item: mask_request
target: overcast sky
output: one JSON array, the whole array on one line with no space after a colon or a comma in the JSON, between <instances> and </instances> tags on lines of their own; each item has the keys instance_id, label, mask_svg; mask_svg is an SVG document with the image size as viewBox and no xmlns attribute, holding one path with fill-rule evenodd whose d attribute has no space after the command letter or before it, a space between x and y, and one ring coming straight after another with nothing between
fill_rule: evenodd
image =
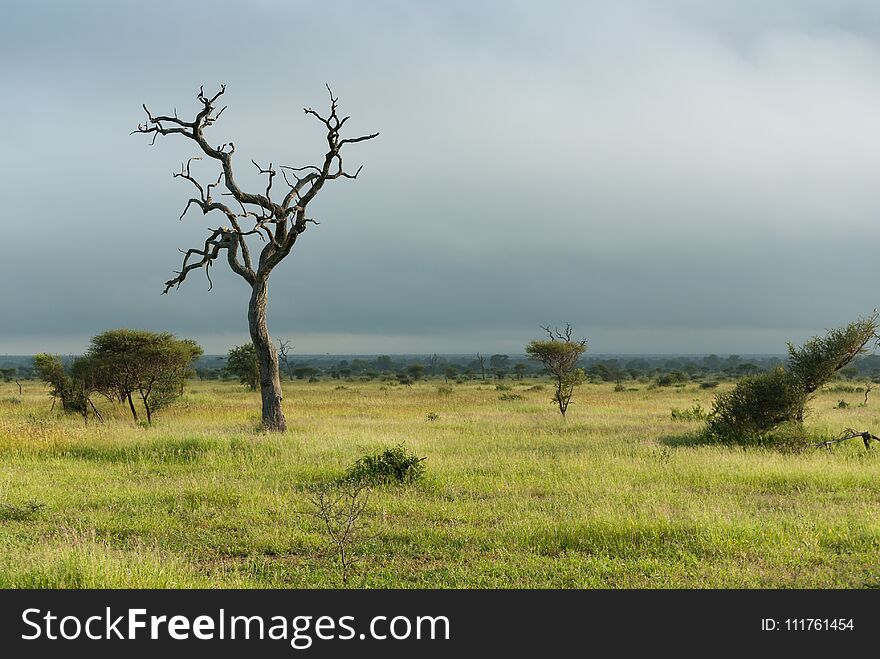
<instances>
[{"instance_id":1,"label":"overcast sky","mask_svg":"<svg viewBox=\"0 0 880 659\"><path fill-rule=\"evenodd\" d=\"M49 2L4 1L0 33L0 223L0 353L80 352L91 335L116 326L166 330L198 340L212 353L247 339L247 285L219 264L211 270L214 288L196 271L180 289L161 297L162 285L180 265L180 250L197 245L223 219L194 212L177 221L191 190L171 173L196 151L187 140L128 135L143 118L142 102L156 112L195 113L197 88L227 84L227 110L207 135L213 143L235 141L238 182L250 188L262 185L249 160L297 166L321 161L322 127L301 108L326 108L326 82L338 96L352 133L381 131L379 139L348 147L347 163L365 165L358 181L331 181L309 208L316 220L271 277L269 327L274 337L290 340L298 353L520 352L543 324L572 324L594 353L770 353L879 307L876 261L880 236L880 3L840 1L486 2L371 1ZM217 173L204 161L193 170L207 181Z\"/></svg>"}]
</instances>

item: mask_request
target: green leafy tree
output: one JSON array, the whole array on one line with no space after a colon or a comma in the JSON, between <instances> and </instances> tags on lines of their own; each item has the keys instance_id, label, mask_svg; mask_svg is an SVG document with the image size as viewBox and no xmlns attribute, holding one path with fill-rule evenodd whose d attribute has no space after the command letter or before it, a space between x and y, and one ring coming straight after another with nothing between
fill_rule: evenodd
<instances>
[{"instance_id":1,"label":"green leafy tree","mask_svg":"<svg viewBox=\"0 0 880 659\"><path fill-rule=\"evenodd\" d=\"M789 370L799 381L807 397L811 396L824 384L829 381L840 371L846 367L858 356L864 353L869 342L877 339L878 314L876 311L866 318L861 318L843 327L828 331L825 336L812 338L799 348L795 347L792 343L788 343L789 363Z\"/></svg>"},{"instance_id":2,"label":"green leafy tree","mask_svg":"<svg viewBox=\"0 0 880 659\"><path fill-rule=\"evenodd\" d=\"M503 380L509 371L509 355L495 354L489 357L490 372L499 380Z\"/></svg>"},{"instance_id":3,"label":"green leafy tree","mask_svg":"<svg viewBox=\"0 0 880 659\"><path fill-rule=\"evenodd\" d=\"M33 358L35 372L38 378L51 386L51 394L53 398L53 409L56 401L60 401L62 410L66 413L73 413L80 414L85 422L90 414L101 420L101 416L91 400L91 396L97 390L95 384L95 371L89 359L79 358L74 362L69 372L64 368L62 360L59 356L40 353Z\"/></svg>"},{"instance_id":4,"label":"green leafy tree","mask_svg":"<svg viewBox=\"0 0 880 659\"><path fill-rule=\"evenodd\" d=\"M584 369L577 367L578 361L586 350L586 340L572 340L572 327L567 323L564 332L552 331L547 327L542 327L549 335L549 340L533 340L526 347L526 352L532 359L541 362L554 379L556 386L553 400L558 406L560 412L564 418L575 387L585 379Z\"/></svg>"},{"instance_id":5,"label":"green leafy tree","mask_svg":"<svg viewBox=\"0 0 880 659\"><path fill-rule=\"evenodd\" d=\"M782 433L782 438L804 437L802 425L807 402L814 393L863 352L872 340L877 340L878 314L875 312L866 318L860 319L841 328L828 331L825 336L812 338L799 348L789 343L789 368L779 367L769 372L740 380L732 391L717 394L706 428L709 436L720 441L746 443L768 441L777 429L785 425L791 432Z\"/></svg>"},{"instance_id":6,"label":"green leafy tree","mask_svg":"<svg viewBox=\"0 0 880 659\"><path fill-rule=\"evenodd\" d=\"M422 364L412 364L407 367L406 371L410 378L415 381L420 380L424 374L425 368Z\"/></svg>"},{"instance_id":7,"label":"green leafy tree","mask_svg":"<svg viewBox=\"0 0 880 659\"><path fill-rule=\"evenodd\" d=\"M74 364L74 372L78 368L84 378L88 378L94 387L109 399L127 403L133 419L137 422L138 414L134 399L138 399L145 413L147 423L151 425L155 412L166 407L182 394L186 378L192 373L191 365L202 353L201 347L190 339L179 339L167 332L157 333L144 330L122 328L107 331L97 335L91 339L88 351L82 360Z\"/></svg>"},{"instance_id":8,"label":"green leafy tree","mask_svg":"<svg viewBox=\"0 0 880 659\"><path fill-rule=\"evenodd\" d=\"M241 384L247 386L251 391L256 391L259 386L260 380L260 366L257 351L253 343L247 343L233 348L228 352L227 359L226 371L230 374L238 378Z\"/></svg>"}]
</instances>

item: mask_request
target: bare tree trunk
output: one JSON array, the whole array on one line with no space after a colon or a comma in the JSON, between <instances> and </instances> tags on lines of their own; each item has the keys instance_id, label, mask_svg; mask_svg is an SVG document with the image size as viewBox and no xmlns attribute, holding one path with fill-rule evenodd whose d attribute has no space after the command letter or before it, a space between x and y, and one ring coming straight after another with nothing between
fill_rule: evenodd
<instances>
[{"instance_id":1,"label":"bare tree trunk","mask_svg":"<svg viewBox=\"0 0 880 659\"><path fill-rule=\"evenodd\" d=\"M268 332L266 316L268 297L268 275L257 279L253 287L248 309L249 329L252 341L256 349L260 367L260 383L262 403L262 425L267 430L281 432L286 431L286 423L281 405L282 393L277 352Z\"/></svg>"},{"instance_id":2,"label":"bare tree trunk","mask_svg":"<svg viewBox=\"0 0 880 659\"><path fill-rule=\"evenodd\" d=\"M137 413L132 399L131 392L128 391L127 398L134 422L137 423L138 421Z\"/></svg>"}]
</instances>

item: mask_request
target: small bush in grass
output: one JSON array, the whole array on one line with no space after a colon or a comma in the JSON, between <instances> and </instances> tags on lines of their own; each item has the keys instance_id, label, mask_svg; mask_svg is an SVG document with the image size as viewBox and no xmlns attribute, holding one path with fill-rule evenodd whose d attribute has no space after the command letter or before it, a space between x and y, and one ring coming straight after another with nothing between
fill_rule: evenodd
<instances>
[{"instance_id":1,"label":"small bush in grass","mask_svg":"<svg viewBox=\"0 0 880 659\"><path fill-rule=\"evenodd\" d=\"M428 412L426 415L426 421L431 422L438 420L441 416L435 412Z\"/></svg>"},{"instance_id":2,"label":"small bush in grass","mask_svg":"<svg viewBox=\"0 0 880 659\"><path fill-rule=\"evenodd\" d=\"M512 388L508 385L498 383L500 384L496 384L495 389L499 391L507 391L511 389Z\"/></svg>"},{"instance_id":3,"label":"small bush in grass","mask_svg":"<svg viewBox=\"0 0 880 659\"><path fill-rule=\"evenodd\" d=\"M717 381L705 381L700 383L699 387L702 389L713 389L718 387L720 383Z\"/></svg>"},{"instance_id":4,"label":"small bush in grass","mask_svg":"<svg viewBox=\"0 0 880 659\"><path fill-rule=\"evenodd\" d=\"M412 452L402 443L395 446L383 449L365 455L356 461L347 471L343 480L348 482L382 484L413 482L423 477L425 470L423 462L426 458L418 456Z\"/></svg>"},{"instance_id":5,"label":"small bush in grass","mask_svg":"<svg viewBox=\"0 0 880 659\"><path fill-rule=\"evenodd\" d=\"M524 397L522 395L514 393L504 393L499 396L499 400L504 401L511 401L520 400Z\"/></svg>"},{"instance_id":6,"label":"small bush in grass","mask_svg":"<svg viewBox=\"0 0 880 659\"><path fill-rule=\"evenodd\" d=\"M700 404L696 403L692 408L686 409L673 408L671 411L671 419L679 421L683 421L702 420L706 418L706 413Z\"/></svg>"},{"instance_id":7,"label":"small bush in grass","mask_svg":"<svg viewBox=\"0 0 880 659\"><path fill-rule=\"evenodd\" d=\"M442 385L437 387L437 391L438 395L447 396L453 394L453 388L449 386Z\"/></svg>"},{"instance_id":8,"label":"small bush in grass","mask_svg":"<svg viewBox=\"0 0 880 659\"><path fill-rule=\"evenodd\" d=\"M617 383L614 388L615 393L616 392L622 392L627 391L627 387L620 383Z\"/></svg>"},{"instance_id":9,"label":"small bush in grass","mask_svg":"<svg viewBox=\"0 0 880 659\"><path fill-rule=\"evenodd\" d=\"M835 407L837 409L845 409L849 408L849 404L845 401L840 399Z\"/></svg>"}]
</instances>

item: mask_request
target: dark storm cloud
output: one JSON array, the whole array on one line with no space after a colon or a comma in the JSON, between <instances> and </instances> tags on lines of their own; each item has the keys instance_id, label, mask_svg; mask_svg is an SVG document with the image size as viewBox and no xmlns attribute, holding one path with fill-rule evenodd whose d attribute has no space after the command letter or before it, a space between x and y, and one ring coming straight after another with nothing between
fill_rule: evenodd
<instances>
[{"instance_id":1,"label":"dark storm cloud","mask_svg":"<svg viewBox=\"0 0 880 659\"><path fill-rule=\"evenodd\" d=\"M880 228L880 129L880 10L871 2L454 3L398 2L264 3L168 3L158 9L138 3L11 3L0 28L2 152L4 251L0 297L0 352L81 349L85 336L115 325L166 329L204 340L209 350L221 350L245 335L243 282L216 266L213 292L196 272L179 291L160 297L161 285L179 265L179 249L199 244L210 221L194 213L176 222L190 190L169 175L194 151L188 144L165 138L151 148L129 131L141 120L140 102L160 111L193 112L197 86L227 83L229 108L210 134L217 142L235 140L241 184L259 185L248 161L302 164L320 159L323 136L301 107L324 105L323 83L332 83L355 132L380 130L380 139L350 148L349 163L367 163L360 178L327 187L310 209L317 220L272 278L269 326L304 352L518 351L540 324L572 322L596 351L779 352L788 338L796 340L869 311L877 304L870 269ZM210 179L211 165L199 162L197 171Z\"/></svg>"}]
</instances>

